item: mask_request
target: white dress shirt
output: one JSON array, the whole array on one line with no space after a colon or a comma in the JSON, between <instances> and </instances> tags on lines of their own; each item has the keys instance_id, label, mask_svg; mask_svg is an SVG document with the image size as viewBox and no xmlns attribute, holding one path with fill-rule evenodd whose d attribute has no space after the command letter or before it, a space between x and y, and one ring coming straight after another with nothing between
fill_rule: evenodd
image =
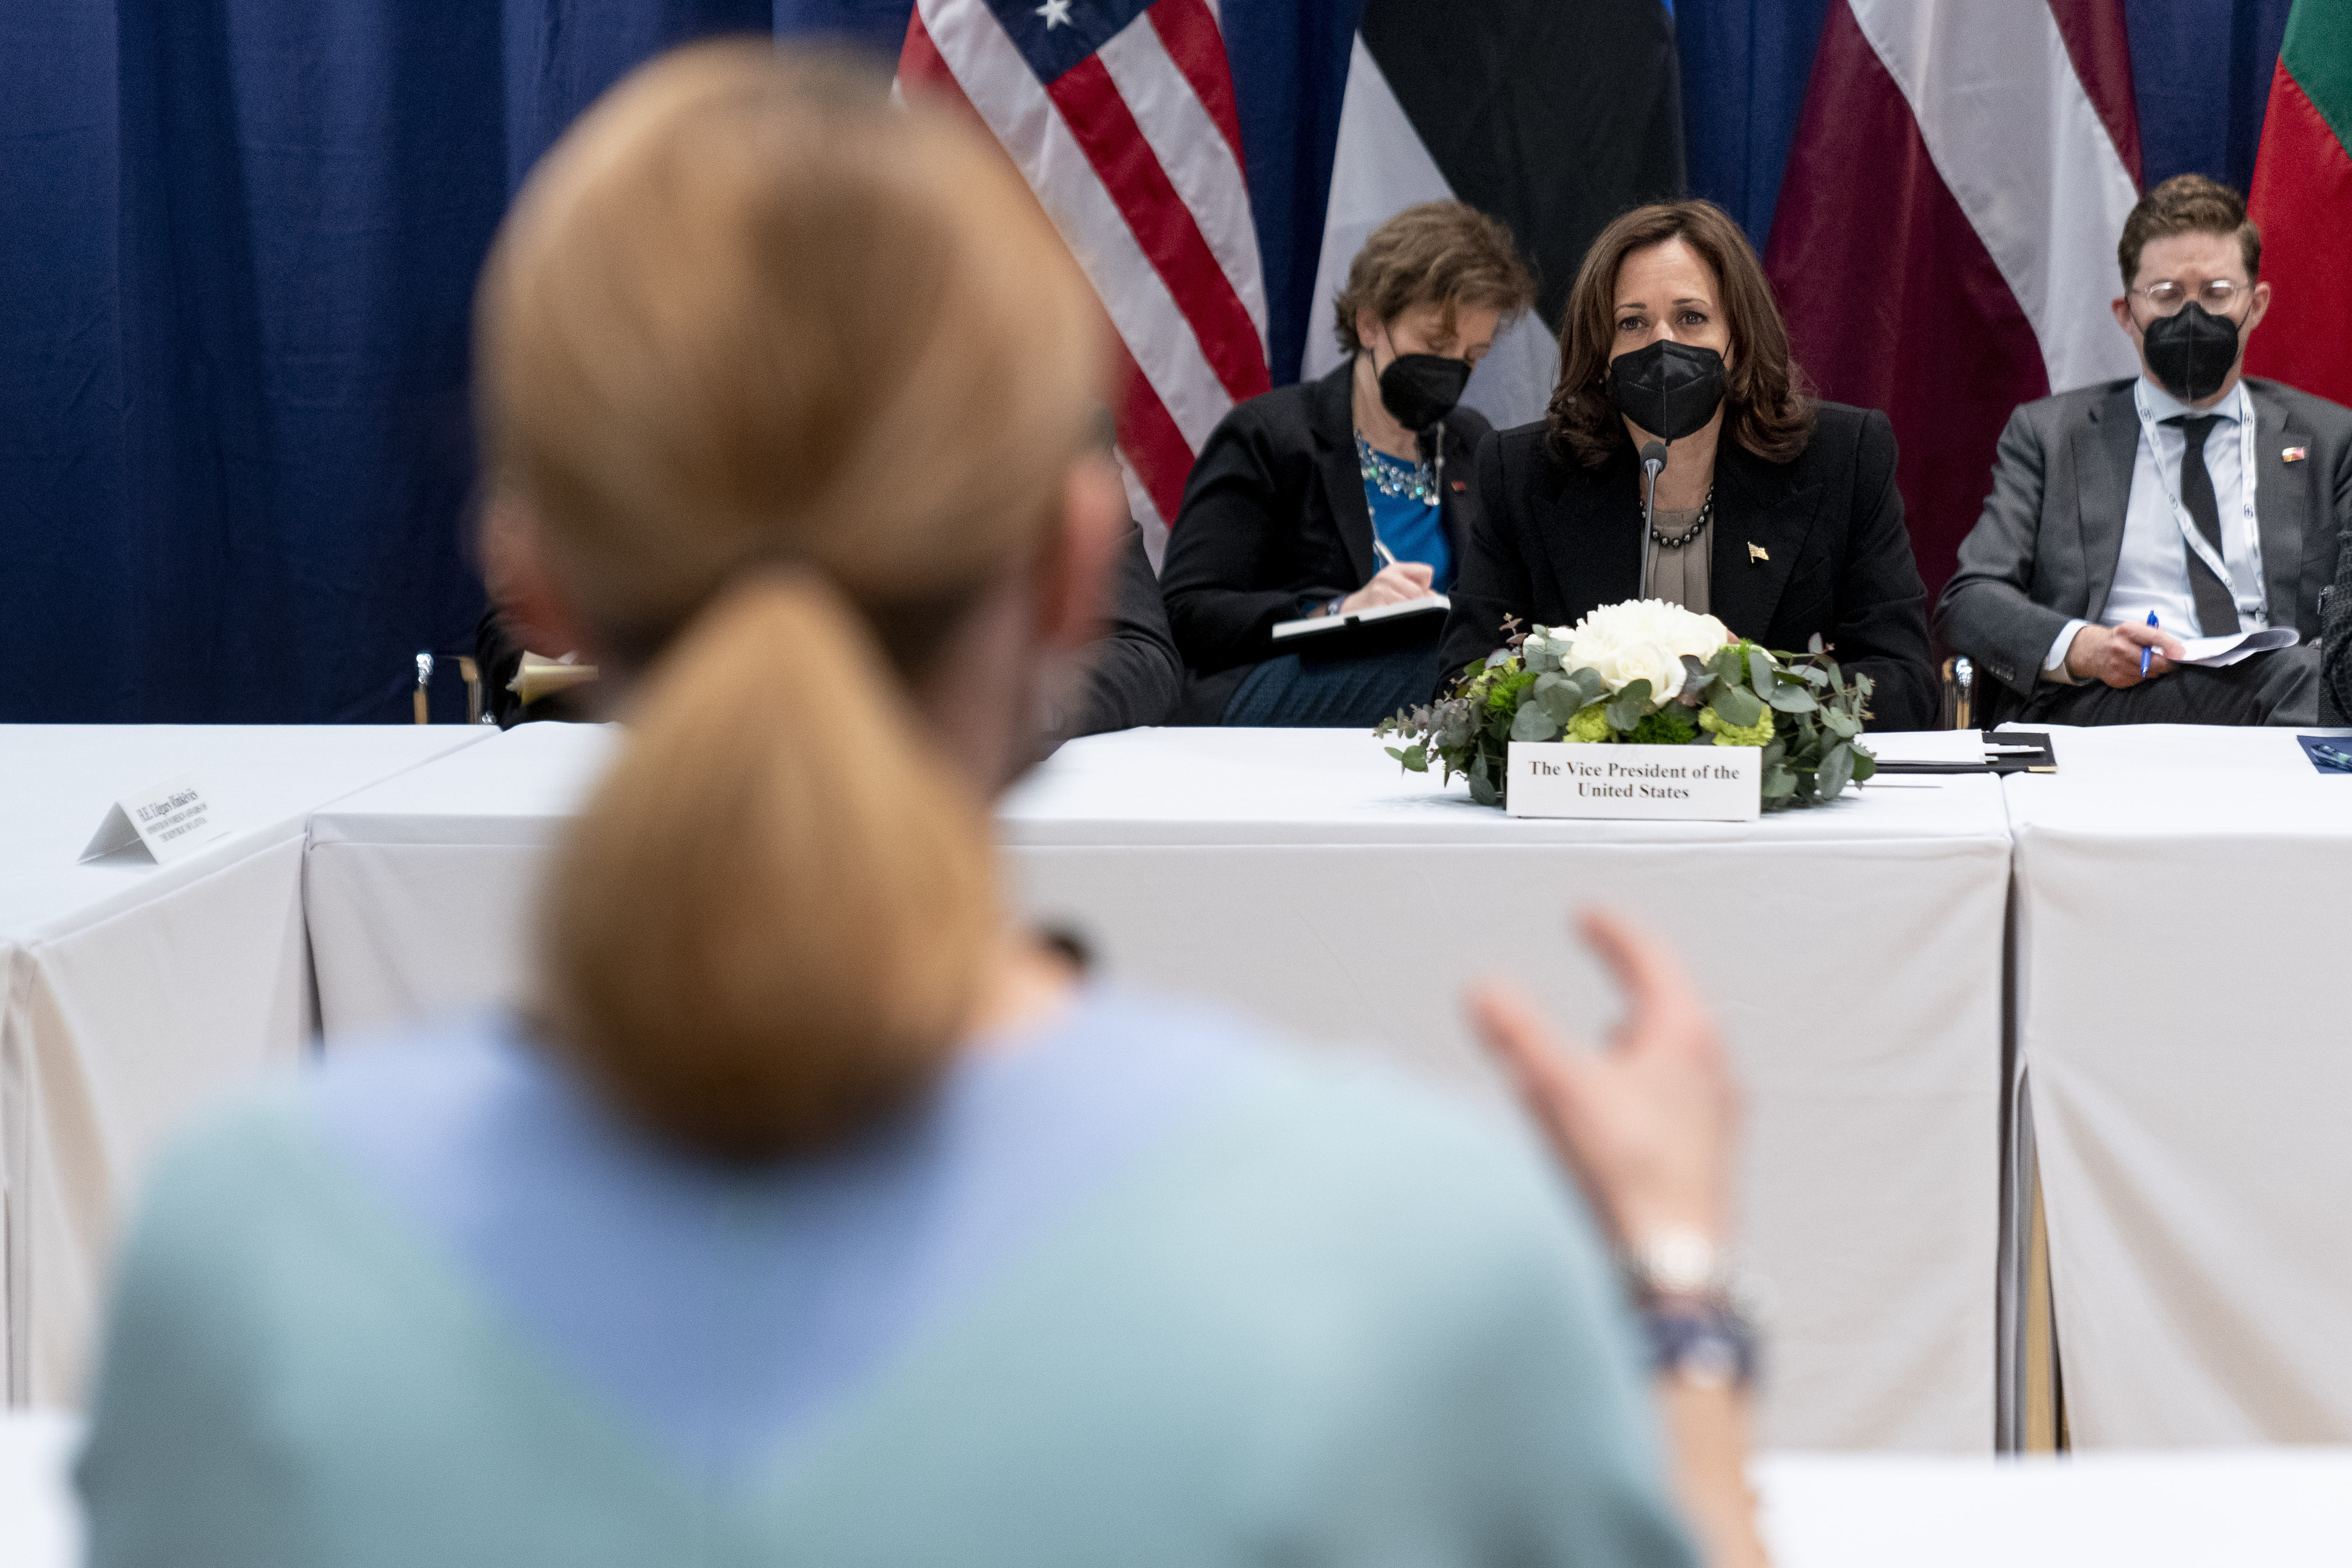
<instances>
[{"instance_id":1,"label":"white dress shirt","mask_svg":"<svg viewBox=\"0 0 2352 1568\"><path fill-rule=\"evenodd\" d=\"M2259 595L2262 579L2258 528L2242 470L2242 434L2254 415L2243 381L2210 409L2196 411L2143 375L2136 388L2156 423L2154 450L2144 426L2137 446L2119 557L2101 622L2106 626L2146 625L2152 611L2160 628L2183 638L2205 635L2197 616L2189 576L2188 546L2172 510L2187 443L2184 430L2163 422L2177 416L2217 416L2221 421L2209 431L2202 454L2214 492L2231 584ZM2062 681L2073 680L2063 663L2075 636L2089 622L2074 618L2064 626L2044 659L2043 673ZM2249 593L2237 593L2242 630L2254 630L2267 624L2263 610L2248 611Z\"/></svg>"}]
</instances>

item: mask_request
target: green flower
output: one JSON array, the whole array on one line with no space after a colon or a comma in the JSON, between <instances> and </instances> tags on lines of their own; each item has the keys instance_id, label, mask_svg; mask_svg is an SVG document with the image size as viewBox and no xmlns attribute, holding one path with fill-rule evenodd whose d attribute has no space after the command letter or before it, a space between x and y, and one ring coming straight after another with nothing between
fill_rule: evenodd
<instances>
[{"instance_id":1,"label":"green flower","mask_svg":"<svg viewBox=\"0 0 2352 1568\"><path fill-rule=\"evenodd\" d=\"M1668 706L1643 716L1626 738L1632 743L1677 745L1685 744L1693 740L1696 732L1690 721L1681 710Z\"/></svg>"},{"instance_id":2,"label":"green flower","mask_svg":"<svg viewBox=\"0 0 2352 1568\"><path fill-rule=\"evenodd\" d=\"M1538 679L1538 672L1519 669L1495 679L1485 699L1488 710L1497 712L1516 712L1519 694Z\"/></svg>"},{"instance_id":3,"label":"green flower","mask_svg":"<svg viewBox=\"0 0 2352 1568\"><path fill-rule=\"evenodd\" d=\"M1774 731L1775 710L1767 707L1753 724L1743 727L1727 724L1711 706L1699 710L1698 724L1701 730L1714 733L1716 745L1763 747L1770 742Z\"/></svg>"},{"instance_id":4,"label":"green flower","mask_svg":"<svg viewBox=\"0 0 2352 1568\"><path fill-rule=\"evenodd\" d=\"M1580 710L1571 716L1562 739L1567 742L1592 743L1613 740L1613 732L1605 717L1605 701L1597 701Z\"/></svg>"}]
</instances>

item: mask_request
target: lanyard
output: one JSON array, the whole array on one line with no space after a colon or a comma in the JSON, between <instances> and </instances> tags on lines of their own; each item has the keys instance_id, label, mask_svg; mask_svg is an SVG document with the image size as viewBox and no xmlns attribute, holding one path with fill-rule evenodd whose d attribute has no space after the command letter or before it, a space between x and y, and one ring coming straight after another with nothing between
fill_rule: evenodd
<instances>
[{"instance_id":1,"label":"lanyard","mask_svg":"<svg viewBox=\"0 0 2352 1568\"><path fill-rule=\"evenodd\" d=\"M2242 628L2256 629L2268 626L2255 500L2256 482L2254 413L2242 380L2233 390L2241 449L2239 474L2240 513L2249 543L2247 560L2253 584L2251 594L2240 589L2223 557L2203 535L2186 509L2181 498L2180 475L2177 469L2168 479L2162 446L2158 442L2158 426L2148 404L2144 380L2134 380L2133 401L2150 453L2158 485L2185 544L2201 559L2220 582L2230 587ZM2217 513L2226 523L2228 513L2221 509L2217 494ZM2186 431L2181 461L2186 461Z\"/></svg>"}]
</instances>

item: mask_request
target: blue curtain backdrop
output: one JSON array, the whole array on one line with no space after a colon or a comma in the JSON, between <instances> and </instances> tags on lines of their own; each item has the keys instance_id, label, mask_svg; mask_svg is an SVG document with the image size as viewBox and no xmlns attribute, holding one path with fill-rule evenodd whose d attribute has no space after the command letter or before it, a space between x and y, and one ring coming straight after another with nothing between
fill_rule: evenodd
<instances>
[{"instance_id":1,"label":"blue curtain backdrop","mask_svg":"<svg viewBox=\"0 0 2352 1568\"><path fill-rule=\"evenodd\" d=\"M505 203L523 173L583 106L635 61L685 37L744 29L846 37L895 55L911 0L0 0L0 721L401 721L415 650L467 647L482 597L467 548L473 470L466 380L472 282ZM1357 0L1223 0L1266 276L1276 377L1296 364L1304 332ZM1763 245L1828 0L1679 0L1691 188L1726 205ZM2127 17L2148 179L2194 168L2245 186L2289 0L2130 0ZM457 690L444 686L436 716L456 717Z\"/></svg>"}]
</instances>

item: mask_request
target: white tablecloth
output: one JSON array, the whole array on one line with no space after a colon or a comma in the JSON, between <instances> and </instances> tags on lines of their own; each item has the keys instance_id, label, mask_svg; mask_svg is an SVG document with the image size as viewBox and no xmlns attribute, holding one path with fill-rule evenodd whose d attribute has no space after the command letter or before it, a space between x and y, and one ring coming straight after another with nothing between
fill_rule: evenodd
<instances>
[{"instance_id":1,"label":"white tablecloth","mask_svg":"<svg viewBox=\"0 0 2352 1568\"><path fill-rule=\"evenodd\" d=\"M2199 1568L2261 1564L2264 1568L2340 1568L2352 1559L2346 1500L2352 1496L2352 1448L2252 1448L2159 1454L2123 1453L2001 1460L1897 1456L1763 1455L1751 1468L1775 1568Z\"/></svg>"},{"instance_id":2,"label":"white tablecloth","mask_svg":"<svg viewBox=\"0 0 2352 1568\"><path fill-rule=\"evenodd\" d=\"M2336 1568L2350 1558L2343 1500L2352 1495L2352 1449L2252 1449L2228 1452L2102 1456L2023 1461L1927 1457L1764 1454L1750 1468L1775 1568L2081 1568L2094 1564L2127 1564L2131 1568L2215 1568L2221 1564L2261 1564L2263 1568ZM10 1568L79 1568L81 1525L68 1471L79 1429L72 1418L49 1412L0 1415L0 1563Z\"/></svg>"},{"instance_id":3,"label":"white tablecloth","mask_svg":"<svg viewBox=\"0 0 2352 1568\"><path fill-rule=\"evenodd\" d=\"M73 1399L111 1224L154 1142L200 1102L268 1062L295 1057L313 1025L300 892L304 823L312 806L491 734L480 727L352 727L0 726L0 1142L6 1222L5 1316L8 1393L15 1403ZM116 796L183 773L194 775L234 833L164 867L136 854L76 863Z\"/></svg>"},{"instance_id":4,"label":"white tablecloth","mask_svg":"<svg viewBox=\"0 0 2352 1568\"><path fill-rule=\"evenodd\" d=\"M70 1484L69 1466L81 1427L76 1418L60 1411L0 1411L0 1563L9 1568L79 1568L82 1561L80 1514Z\"/></svg>"},{"instance_id":5,"label":"white tablecloth","mask_svg":"<svg viewBox=\"0 0 2352 1568\"><path fill-rule=\"evenodd\" d=\"M2009 849L1997 784L1982 775L1877 788L1836 807L1738 826L1516 821L1398 770L1370 738L1349 731L1143 731L1073 743L1004 804L1002 829L1030 912L1078 931L1117 979L1231 999L1310 1038L1358 1041L1483 1092L1488 1080L1460 1021L1458 989L1479 971L1517 972L1566 1024L1596 1035L1615 1011L1605 983L1564 929L1572 906L1598 901L1641 916L1682 947L1723 1018L1749 1094L1744 1233L1774 1319L1763 1436L1776 1446L1989 1449L1993 1428L2001 960ZM523 966L532 869L613 744L605 731L534 726L344 800L315 816L308 881L312 938L329 1037L427 1010L510 997Z\"/></svg>"},{"instance_id":6,"label":"white tablecloth","mask_svg":"<svg viewBox=\"0 0 2352 1568\"><path fill-rule=\"evenodd\" d=\"M517 1000L529 960L536 877L548 851L614 751L620 731L606 725L540 723L519 726L482 745L356 794L312 817L306 870L306 900L324 1035L332 1042L437 1012Z\"/></svg>"},{"instance_id":7,"label":"white tablecloth","mask_svg":"<svg viewBox=\"0 0 2352 1568\"><path fill-rule=\"evenodd\" d=\"M2054 731L2059 773L2005 781L2017 847L2017 1035L2039 1149L2067 1415L2077 1445L2209 1445L2249 1441L2352 1442L2352 1016L2345 977L2352 973L2352 777L2319 776L2284 731L2147 728Z\"/></svg>"}]
</instances>

